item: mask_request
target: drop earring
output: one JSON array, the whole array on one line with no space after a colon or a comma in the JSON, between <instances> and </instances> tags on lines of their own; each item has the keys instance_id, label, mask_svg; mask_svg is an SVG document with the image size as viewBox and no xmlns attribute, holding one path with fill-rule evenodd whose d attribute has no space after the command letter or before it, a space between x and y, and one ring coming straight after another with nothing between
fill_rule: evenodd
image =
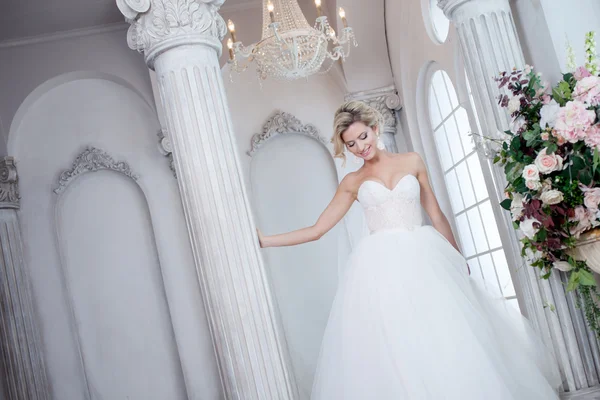
<instances>
[{"instance_id":1,"label":"drop earring","mask_svg":"<svg viewBox=\"0 0 600 400\"><path fill-rule=\"evenodd\" d=\"M377 140L377 144L376 146L379 150L383 150L385 149L385 145L379 136L378 136Z\"/></svg>"}]
</instances>

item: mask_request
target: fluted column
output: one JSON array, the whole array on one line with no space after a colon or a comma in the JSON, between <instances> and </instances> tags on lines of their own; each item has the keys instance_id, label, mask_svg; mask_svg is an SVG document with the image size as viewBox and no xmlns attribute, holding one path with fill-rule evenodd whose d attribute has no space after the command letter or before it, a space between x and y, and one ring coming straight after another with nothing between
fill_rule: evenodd
<instances>
[{"instance_id":1,"label":"fluted column","mask_svg":"<svg viewBox=\"0 0 600 400\"><path fill-rule=\"evenodd\" d=\"M4 157L0 162L0 330L0 350L5 374L2 378L9 400L41 400L51 398L42 354L40 337L31 292L29 275L24 262L20 228L17 213L19 202L17 171L12 157Z\"/></svg>"},{"instance_id":2,"label":"fluted column","mask_svg":"<svg viewBox=\"0 0 600 400\"><path fill-rule=\"evenodd\" d=\"M496 217L505 222L499 226L518 292L521 305L527 315L547 344L553 348L563 376L563 389L570 394L580 393L598 385L599 379L600 355L597 341L585 324L582 312L576 308L574 294L566 294L564 288L565 275L555 272L549 281L540 279L537 270L527 265L520 255L520 245L508 214L495 206ZM505 109L499 107L497 101L499 90L493 78L503 71L524 67L525 62L508 0L438 0L438 4L457 29L468 77L472 88L477 110L483 130L482 134L489 137L500 137L500 132L509 129L510 117ZM496 187L490 178L487 183L489 192L494 193L497 200L501 200L506 182L502 169L492 165L488 157L494 152L482 145L480 155L483 163L490 165L490 173L494 178Z\"/></svg>"},{"instance_id":3,"label":"fluted column","mask_svg":"<svg viewBox=\"0 0 600 400\"><path fill-rule=\"evenodd\" d=\"M285 400L294 398L296 390L286 351L276 318L264 268L259 251L255 228L240 167L218 59L221 52L221 41L226 31L224 21L217 12L224 0L118 0L117 4L131 24L128 34L129 47L144 53L148 66L155 70L173 153L176 172L197 271L204 298L226 398L231 399Z\"/></svg>"},{"instance_id":4,"label":"fluted column","mask_svg":"<svg viewBox=\"0 0 600 400\"><path fill-rule=\"evenodd\" d=\"M400 99L394 86L386 87L366 91L349 93L345 98L346 101L353 100L360 100L379 111L383 118L383 125L380 129L380 134L385 146L388 151L397 153L407 151L406 146L399 122L398 114L402 107ZM400 144L400 149L398 148L397 137Z\"/></svg>"}]
</instances>

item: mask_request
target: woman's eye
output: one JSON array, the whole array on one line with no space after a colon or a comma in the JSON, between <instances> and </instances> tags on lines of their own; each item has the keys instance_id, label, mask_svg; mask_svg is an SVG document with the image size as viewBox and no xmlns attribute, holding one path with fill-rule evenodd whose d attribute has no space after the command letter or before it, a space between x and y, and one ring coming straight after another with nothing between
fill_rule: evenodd
<instances>
[{"instance_id":1,"label":"woman's eye","mask_svg":"<svg viewBox=\"0 0 600 400\"><path fill-rule=\"evenodd\" d=\"M367 134L366 133L362 135L361 135L360 139L363 140L365 140L367 138Z\"/></svg>"}]
</instances>

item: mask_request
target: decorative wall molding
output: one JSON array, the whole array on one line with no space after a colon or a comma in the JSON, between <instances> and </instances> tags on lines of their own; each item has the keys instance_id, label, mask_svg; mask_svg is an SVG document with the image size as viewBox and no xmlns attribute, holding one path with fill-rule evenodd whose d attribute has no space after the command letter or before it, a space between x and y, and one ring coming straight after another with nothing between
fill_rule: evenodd
<instances>
[{"instance_id":1,"label":"decorative wall molding","mask_svg":"<svg viewBox=\"0 0 600 400\"><path fill-rule=\"evenodd\" d=\"M128 163L123 161L117 162L107 153L95 147L87 147L83 152L78 155L72 165L71 169L63 171L59 177L58 186L53 191L57 194L62 193L70 183L73 180L80 175L87 172L92 172L102 170L112 170L127 176L136 181L139 177L133 173Z\"/></svg>"},{"instance_id":2,"label":"decorative wall molding","mask_svg":"<svg viewBox=\"0 0 600 400\"><path fill-rule=\"evenodd\" d=\"M158 55L172 47L176 47L184 43L189 45L190 41L211 46L220 53L222 49L221 43L227 31L225 22L218 12L225 0L116 0L117 6L126 19L131 25L127 34L127 41L130 48L145 54L147 64L152 68L154 60Z\"/></svg>"},{"instance_id":3,"label":"decorative wall molding","mask_svg":"<svg viewBox=\"0 0 600 400\"><path fill-rule=\"evenodd\" d=\"M277 110L265 123L263 126L262 133L254 134L251 140L251 149L246 153L250 156L253 156L260 147L264 145L264 143L280 134L285 134L292 133L301 134L312 138L327 146L328 142L321 136L316 126L309 124L304 124L292 114Z\"/></svg>"},{"instance_id":4,"label":"decorative wall molding","mask_svg":"<svg viewBox=\"0 0 600 400\"><path fill-rule=\"evenodd\" d=\"M233 3L226 1L220 9L220 13L225 13L245 11L255 9L262 10L262 4L260 1L252 0L243 0L245 1L240 1Z\"/></svg>"},{"instance_id":5,"label":"decorative wall molding","mask_svg":"<svg viewBox=\"0 0 600 400\"><path fill-rule=\"evenodd\" d=\"M62 40L71 38L88 36L121 30L125 31L128 27L127 23L121 22L103 25L53 33L8 40L0 41L0 48L6 48L22 46Z\"/></svg>"},{"instance_id":6,"label":"decorative wall molding","mask_svg":"<svg viewBox=\"0 0 600 400\"><path fill-rule=\"evenodd\" d=\"M11 208L18 209L20 196L18 188L18 179L17 170L15 165L15 161L13 157L4 157L0 162L0 209Z\"/></svg>"},{"instance_id":7,"label":"decorative wall molding","mask_svg":"<svg viewBox=\"0 0 600 400\"><path fill-rule=\"evenodd\" d=\"M161 154L168 158L169 162L169 166L176 179L177 177L174 162L172 144L167 132L165 128L163 128L157 133L159 140L158 147Z\"/></svg>"}]
</instances>

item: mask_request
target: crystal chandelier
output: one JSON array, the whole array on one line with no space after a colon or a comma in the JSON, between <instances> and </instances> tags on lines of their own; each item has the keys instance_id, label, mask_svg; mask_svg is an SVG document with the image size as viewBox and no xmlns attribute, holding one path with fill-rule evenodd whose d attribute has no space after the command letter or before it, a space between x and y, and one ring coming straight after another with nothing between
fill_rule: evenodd
<instances>
[{"instance_id":1,"label":"crystal chandelier","mask_svg":"<svg viewBox=\"0 0 600 400\"><path fill-rule=\"evenodd\" d=\"M263 22L262 37L260 41L247 47L236 39L235 24L229 19L228 28L231 36L228 41L230 71L243 72L254 62L260 79L265 79L269 77L281 80L293 80L306 77L321 71L324 63L328 59L329 65L324 72L328 71L337 60L344 60L349 55L351 46L357 46L356 40L352 28L348 26L344 9L339 8L339 14L343 24L343 28L339 38L321 11L321 0L315 0L318 15L314 28L309 25L296 0L263 0ZM332 50L327 49L332 42Z\"/></svg>"}]
</instances>

